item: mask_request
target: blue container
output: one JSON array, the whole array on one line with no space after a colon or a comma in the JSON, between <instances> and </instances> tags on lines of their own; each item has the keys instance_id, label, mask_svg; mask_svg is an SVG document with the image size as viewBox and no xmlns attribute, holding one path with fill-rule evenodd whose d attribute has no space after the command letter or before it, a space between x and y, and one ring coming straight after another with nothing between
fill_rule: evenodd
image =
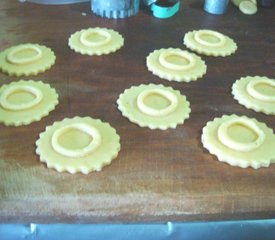
<instances>
[{"instance_id":1,"label":"blue container","mask_svg":"<svg viewBox=\"0 0 275 240\"><path fill-rule=\"evenodd\" d=\"M108 18L123 18L131 16L135 14L139 11L140 0L91 0L91 10L97 15Z\"/></svg>"},{"instance_id":2,"label":"blue container","mask_svg":"<svg viewBox=\"0 0 275 240\"><path fill-rule=\"evenodd\" d=\"M228 4L229 0L205 0L204 6L204 10L209 13L214 14L224 14L226 11Z\"/></svg>"}]
</instances>

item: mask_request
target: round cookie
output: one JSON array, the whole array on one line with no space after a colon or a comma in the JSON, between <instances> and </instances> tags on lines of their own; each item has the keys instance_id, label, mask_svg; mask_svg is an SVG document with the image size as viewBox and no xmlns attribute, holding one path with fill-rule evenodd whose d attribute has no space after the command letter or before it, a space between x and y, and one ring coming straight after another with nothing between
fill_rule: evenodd
<instances>
[{"instance_id":1,"label":"round cookie","mask_svg":"<svg viewBox=\"0 0 275 240\"><path fill-rule=\"evenodd\" d=\"M146 59L147 68L155 75L159 76L161 78L171 81L173 80L179 82L187 82L194 81L202 77L206 72L207 68L204 61L200 57L193 53L176 48L169 48L167 49L162 49L156 50L149 54Z\"/></svg>"},{"instance_id":2,"label":"round cookie","mask_svg":"<svg viewBox=\"0 0 275 240\"><path fill-rule=\"evenodd\" d=\"M45 131L40 134L39 138L36 142L36 152L40 157L40 161L45 162L48 168L53 168L60 172L66 171L72 174L78 172L82 172L83 174L87 174L92 171L100 171L104 166L109 165L114 158L116 158L120 149L120 138L115 129L111 127L108 123L105 123L100 120L87 117L75 117L71 119L67 118L50 126L47 126Z\"/></svg>"},{"instance_id":3,"label":"round cookie","mask_svg":"<svg viewBox=\"0 0 275 240\"><path fill-rule=\"evenodd\" d=\"M275 115L275 79L271 79L266 77L256 76L252 77L248 76L240 79L235 82L232 87L232 92L233 96L240 104L245 106L246 108L251 109L257 112L262 112L269 115Z\"/></svg>"},{"instance_id":4,"label":"round cookie","mask_svg":"<svg viewBox=\"0 0 275 240\"><path fill-rule=\"evenodd\" d=\"M275 159L275 135L273 134L273 130L266 126L266 124L259 122L255 119L252 119L245 116L229 115L224 115L220 118L216 118L212 121L209 121L203 129L201 139L203 145L211 154L216 155L219 161L225 162L233 166L237 166L243 168L251 167L255 169L262 167L268 167Z\"/></svg>"},{"instance_id":5,"label":"round cookie","mask_svg":"<svg viewBox=\"0 0 275 240\"><path fill-rule=\"evenodd\" d=\"M76 32L70 36L69 41L69 47L76 52L85 55L99 55L108 54L116 51L122 47L124 43L123 37L117 32L111 29L104 28L100 28L90 28L81 30Z\"/></svg>"},{"instance_id":6,"label":"round cookie","mask_svg":"<svg viewBox=\"0 0 275 240\"><path fill-rule=\"evenodd\" d=\"M27 125L35 121L39 121L43 117L48 115L50 111L54 110L58 102L58 96L55 89L51 88L49 84L46 84L41 82L37 82L30 80L28 81L22 80L17 82L12 82L7 85L3 85L0 89L0 122L8 126L16 126Z\"/></svg>"},{"instance_id":7,"label":"round cookie","mask_svg":"<svg viewBox=\"0 0 275 240\"><path fill-rule=\"evenodd\" d=\"M23 44L11 47L5 50L0 53L0 70L5 73L11 76L25 76L36 75L41 72L43 72L51 68L51 67L55 62L56 57L52 50L48 47L36 44L26 43L28 44Z\"/></svg>"},{"instance_id":8,"label":"round cookie","mask_svg":"<svg viewBox=\"0 0 275 240\"><path fill-rule=\"evenodd\" d=\"M223 57L228 56L232 54L237 50L237 46L233 39L232 39L225 35L216 31L204 29L202 30L196 30L186 33L184 37L184 43L186 47L200 54L202 54L210 56L221 56Z\"/></svg>"},{"instance_id":9,"label":"round cookie","mask_svg":"<svg viewBox=\"0 0 275 240\"><path fill-rule=\"evenodd\" d=\"M170 87L166 87L162 85L148 84L150 85L144 85L134 86L129 89L126 89L119 97L117 101L118 108L122 113L123 116L127 118L132 122L142 127L147 127L151 129L158 129L165 130L169 128L175 128L179 124L183 124L185 120L189 118L189 115L191 111L189 102L187 101L185 96L181 95L180 92L175 90Z\"/></svg>"}]
</instances>

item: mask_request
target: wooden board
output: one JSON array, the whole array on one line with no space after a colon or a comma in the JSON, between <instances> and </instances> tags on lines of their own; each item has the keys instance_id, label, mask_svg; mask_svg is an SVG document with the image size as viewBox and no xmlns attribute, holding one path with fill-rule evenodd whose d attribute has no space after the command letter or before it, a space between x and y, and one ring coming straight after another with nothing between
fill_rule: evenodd
<instances>
[{"instance_id":1,"label":"wooden board","mask_svg":"<svg viewBox=\"0 0 275 240\"><path fill-rule=\"evenodd\" d=\"M137 15L127 19L111 20L97 17L90 13L89 3L59 6L46 6L7 0L2 0L0 6L0 51L12 45L28 42L44 44L53 49L57 56L56 64L46 72L27 79L41 80L52 85L59 93L60 103L52 113L40 121L27 126L13 127L0 126L0 222L40 222L44 223L61 222L131 222L209 220L271 218L275 217L275 166L258 170L236 168L220 162L203 148L200 139L202 127L210 120L223 114L236 114L254 117L275 129L275 117L248 110L238 104L231 96L231 85L235 80L247 75L259 75L274 78L275 60L275 20L274 9L260 9L256 15L250 16L245 15L230 5L227 14L220 16L211 15L203 11L199 1L184 1L178 14L172 18L164 20L156 19L143 9ZM87 175L60 173L46 167L35 153L35 141L46 126L67 117L90 116L110 123L120 135L122 148L117 159L102 171ZM202 79L191 83L183 83L169 82L152 75L146 68L145 59L150 52L156 49L170 47L186 48L181 42L186 31L203 28L213 29L231 36L239 46L237 53L229 57L203 57L208 67L208 72ZM164 131L141 128L131 123L117 111L116 101L120 93L131 86L146 83L157 83L171 86L186 95L191 104L192 111L189 121L173 130ZM95 57L83 56L70 50L67 44L69 36L80 29L97 26L111 28L120 32L125 37L125 46L118 52L105 56ZM0 73L0 85L20 79Z\"/></svg>"}]
</instances>

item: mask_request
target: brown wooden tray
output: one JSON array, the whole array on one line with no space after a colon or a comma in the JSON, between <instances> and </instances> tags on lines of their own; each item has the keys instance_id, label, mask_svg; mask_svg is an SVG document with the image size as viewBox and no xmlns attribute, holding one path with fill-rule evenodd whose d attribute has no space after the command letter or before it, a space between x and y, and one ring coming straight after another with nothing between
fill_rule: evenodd
<instances>
[{"instance_id":1,"label":"brown wooden tray","mask_svg":"<svg viewBox=\"0 0 275 240\"><path fill-rule=\"evenodd\" d=\"M2 0L0 4L0 50L21 43L30 42L43 44L53 49L57 56L56 64L49 70L37 76L22 79L41 80L52 85L59 93L60 103L50 115L28 126L14 127L0 126L0 222L40 222L44 223L57 222L129 222L211 220L271 218L275 217L275 166L258 170L236 168L220 162L203 148L200 141L201 131L206 122L224 114L236 114L254 117L275 129L275 117L245 109L231 97L231 85L235 80L248 75L259 75L274 78L275 60L275 20L274 9L260 9L256 15L246 16L230 5L227 14L220 16L211 15L203 11L199 1L183 1L180 12L170 19L162 20L154 18L146 10L141 10L138 15L126 19L114 20L100 18L90 13L89 3L59 6L46 6L7 0ZM122 148L117 159L101 171L87 175L60 173L46 167L35 153L35 141L46 126L67 117L90 116L110 123L120 135ZM186 49L182 42L184 34L189 31L203 28L213 29L231 36L239 46L237 53L227 58L202 56L208 67L208 72L203 78L195 82L187 83L168 82L153 75L146 68L145 59L148 54L155 49L171 47ZM141 128L122 117L116 106L116 101L120 93L131 86L145 83L165 84L179 90L187 97L191 104L192 112L190 118L182 125L173 130L164 131ZM70 50L67 44L69 36L80 29L97 26L112 28L120 32L125 37L125 46L119 51L108 56L92 57L80 55ZM0 73L0 85L19 79Z\"/></svg>"}]
</instances>

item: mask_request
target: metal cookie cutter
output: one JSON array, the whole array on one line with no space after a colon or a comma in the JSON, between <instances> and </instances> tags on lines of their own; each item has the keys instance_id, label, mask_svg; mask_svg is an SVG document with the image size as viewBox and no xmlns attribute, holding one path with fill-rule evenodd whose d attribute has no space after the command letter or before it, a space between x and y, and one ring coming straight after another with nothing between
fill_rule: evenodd
<instances>
[{"instance_id":1,"label":"metal cookie cutter","mask_svg":"<svg viewBox=\"0 0 275 240\"><path fill-rule=\"evenodd\" d=\"M91 0L91 10L97 15L108 18L125 18L136 14L139 10L140 0Z\"/></svg>"},{"instance_id":2,"label":"metal cookie cutter","mask_svg":"<svg viewBox=\"0 0 275 240\"><path fill-rule=\"evenodd\" d=\"M179 10L180 5L180 1L178 0L143 0L144 4L150 8L152 12L154 17L161 18L167 18L171 17L176 14Z\"/></svg>"}]
</instances>

